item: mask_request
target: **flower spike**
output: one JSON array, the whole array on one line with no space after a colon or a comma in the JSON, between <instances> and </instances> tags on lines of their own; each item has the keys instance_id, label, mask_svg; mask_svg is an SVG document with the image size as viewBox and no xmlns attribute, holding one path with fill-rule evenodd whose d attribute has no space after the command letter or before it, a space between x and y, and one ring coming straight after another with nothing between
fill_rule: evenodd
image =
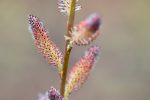
<instances>
[{"instance_id":1,"label":"flower spike","mask_svg":"<svg viewBox=\"0 0 150 100\"><path fill-rule=\"evenodd\" d=\"M68 78L65 90L65 97L66 99L73 90L77 90L78 88L82 86L83 82L84 84L87 79L90 73L92 68L93 68L96 61L98 57L99 53L100 50L98 46L93 46L91 47L86 51L84 56L78 61L72 69L68 77Z\"/></svg>"},{"instance_id":2,"label":"flower spike","mask_svg":"<svg viewBox=\"0 0 150 100\"><path fill-rule=\"evenodd\" d=\"M96 13L93 14L88 17L88 18L81 22L73 28L71 32L70 33L71 37L69 37L65 36L66 41L67 40L70 40L72 44L75 44L80 46L81 45L87 45L89 44L98 37L99 33L100 35L99 27L101 24L101 20L100 16Z\"/></svg>"},{"instance_id":3,"label":"flower spike","mask_svg":"<svg viewBox=\"0 0 150 100\"><path fill-rule=\"evenodd\" d=\"M71 15L69 14L70 12L71 4L72 0L58 0L58 5L59 11L65 15ZM77 11L81 10L81 6L78 4L78 0L76 0L76 4L75 11Z\"/></svg>"},{"instance_id":4,"label":"flower spike","mask_svg":"<svg viewBox=\"0 0 150 100\"><path fill-rule=\"evenodd\" d=\"M41 94L39 95L39 99L37 100L64 100L62 96L60 95L59 91L57 91L54 87L50 87L52 88L47 92L45 94Z\"/></svg>"},{"instance_id":5,"label":"flower spike","mask_svg":"<svg viewBox=\"0 0 150 100\"><path fill-rule=\"evenodd\" d=\"M34 41L38 49L47 60L49 64L52 64L58 68L59 72L60 73L61 73L63 64L63 57L61 52L54 42L48 37L48 33L45 29L42 22L35 16L31 15L30 14L28 18L29 22L29 27L33 36Z\"/></svg>"}]
</instances>

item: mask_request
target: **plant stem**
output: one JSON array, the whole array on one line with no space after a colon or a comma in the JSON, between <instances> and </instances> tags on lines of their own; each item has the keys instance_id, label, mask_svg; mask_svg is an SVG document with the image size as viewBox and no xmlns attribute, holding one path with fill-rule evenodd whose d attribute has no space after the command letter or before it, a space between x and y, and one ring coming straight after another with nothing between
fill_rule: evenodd
<instances>
[{"instance_id":1,"label":"plant stem","mask_svg":"<svg viewBox=\"0 0 150 100\"><path fill-rule=\"evenodd\" d=\"M61 89L60 87L61 90L60 91L62 96L64 96L65 89L66 79L67 75L68 65L70 54L72 48L68 49L70 50L66 50L66 53L64 59L65 63L64 64L63 72L61 82Z\"/></svg>"},{"instance_id":2,"label":"plant stem","mask_svg":"<svg viewBox=\"0 0 150 100\"><path fill-rule=\"evenodd\" d=\"M68 40L66 40L65 49L64 62L63 67L63 71L61 80L60 91L61 95L64 97L65 88L66 82L67 73L69 60L70 54L72 49L73 48L69 46L69 48L67 48L69 44L70 41ZM75 11L76 0L72 0L71 5L70 11L68 19L67 27L67 31L66 35L69 36L70 36L69 33L70 32L72 28L74 23Z\"/></svg>"}]
</instances>

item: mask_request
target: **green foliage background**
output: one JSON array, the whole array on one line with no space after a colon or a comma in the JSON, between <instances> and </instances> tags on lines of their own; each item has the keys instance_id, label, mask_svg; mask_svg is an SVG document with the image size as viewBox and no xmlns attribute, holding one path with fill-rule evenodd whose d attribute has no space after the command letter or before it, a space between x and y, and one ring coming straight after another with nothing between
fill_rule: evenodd
<instances>
[{"instance_id":1,"label":"green foliage background","mask_svg":"<svg viewBox=\"0 0 150 100\"><path fill-rule=\"evenodd\" d=\"M81 3L83 9L76 14L76 24L90 14L94 12L98 12L102 15L102 19L101 36L92 44L97 44L102 47L102 51L101 56L99 61L85 85L80 90L73 93L70 100L150 100L150 33L150 5L150 1L148 0L80 0L80 5ZM55 69L51 68L52 66L47 64L47 63L39 53L37 53L36 48L31 37L31 35L28 31L28 23L27 14L33 14L39 17L43 21L45 26L49 30L49 35L58 45L62 50L65 44L63 37L66 31L66 18L58 12L57 5L57 0L0 0L0 100L37 100L37 96L39 92L44 92L50 88L50 86L55 86L58 90L60 82L57 73ZM71 54L70 68L74 65L77 60L84 54L84 50L89 46L83 47L78 47L76 46L73 50Z\"/></svg>"}]
</instances>

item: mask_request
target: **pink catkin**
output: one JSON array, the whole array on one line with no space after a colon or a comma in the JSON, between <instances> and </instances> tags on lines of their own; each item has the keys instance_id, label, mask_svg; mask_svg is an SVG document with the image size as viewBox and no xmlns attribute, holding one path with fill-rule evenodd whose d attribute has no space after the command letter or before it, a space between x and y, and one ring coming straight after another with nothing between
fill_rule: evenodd
<instances>
[{"instance_id":1,"label":"pink catkin","mask_svg":"<svg viewBox=\"0 0 150 100\"><path fill-rule=\"evenodd\" d=\"M29 22L29 27L32 33L33 37L33 38L38 49L47 60L49 64L52 64L57 67L60 72L62 70L63 58L62 54L59 49L53 41L48 37L48 33L45 29L42 23L36 16L31 15L30 14L28 18Z\"/></svg>"},{"instance_id":2,"label":"pink catkin","mask_svg":"<svg viewBox=\"0 0 150 100\"><path fill-rule=\"evenodd\" d=\"M63 98L60 94L59 91L52 87L51 88L48 93L50 95L48 96L50 100L63 100Z\"/></svg>"},{"instance_id":3,"label":"pink catkin","mask_svg":"<svg viewBox=\"0 0 150 100\"><path fill-rule=\"evenodd\" d=\"M52 88L44 94L40 94L38 100L64 100L62 96L60 94L58 90L57 91L54 87L50 87Z\"/></svg>"},{"instance_id":4,"label":"pink catkin","mask_svg":"<svg viewBox=\"0 0 150 100\"><path fill-rule=\"evenodd\" d=\"M72 32L70 32L71 38L71 39L73 42L75 44L80 46L81 45L87 45L91 43L91 42L97 38L100 33L100 29L99 28L101 24L101 20L100 16L96 13L92 14L88 17L88 18L83 21L82 21L72 29Z\"/></svg>"},{"instance_id":5,"label":"pink catkin","mask_svg":"<svg viewBox=\"0 0 150 100\"><path fill-rule=\"evenodd\" d=\"M76 90L80 87L82 86L82 85L87 79L89 75L92 68L93 68L99 53L99 47L97 46L92 46L92 47L88 49L85 53L85 54L75 65L72 69L69 75L67 82L65 93L65 97L68 97L70 93L74 90Z\"/></svg>"}]
</instances>

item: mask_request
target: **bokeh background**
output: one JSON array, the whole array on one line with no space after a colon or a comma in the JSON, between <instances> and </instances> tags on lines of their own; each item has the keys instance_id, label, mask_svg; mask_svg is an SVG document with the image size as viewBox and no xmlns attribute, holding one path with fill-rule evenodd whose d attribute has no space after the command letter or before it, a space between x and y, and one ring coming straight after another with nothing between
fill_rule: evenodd
<instances>
[{"instance_id":1,"label":"bokeh background","mask_svg":"<svg viewBox=\"0 0 150 100\"><path fill-rule=\"evenodd\" d=\"M76 24L80 21L87 17L90 13L96 12L100 13L102 17L102 21L101 34L96 41L95 41L90 45L95 44L100 45L102 50L101 52L100 59L91 74L88 80L85 84L79 91L75 91L70 97L70 100L150 100L150 31L150 1L148 0L80 0L80 5L81 3L83 9L76 14L76 18L75 22ZM57 8L57 0L0 0L0 100L37 100L39 93L45 93L52 85L58 89L59 89L59 78L57 74L57 70L48 65L44 58L38 53L32 39L31 35L28 30L28 20L27 18L28 14L33 14L39 17L43 21L45 26L49 31L49 35L63 51L65 43L63 37L66 32L66 24L67 18L60 14ZM69 70L84 53L84 49L85 50L90 46L82 47L76 47L72 50Z\"/></svg>"}]
</instances>

